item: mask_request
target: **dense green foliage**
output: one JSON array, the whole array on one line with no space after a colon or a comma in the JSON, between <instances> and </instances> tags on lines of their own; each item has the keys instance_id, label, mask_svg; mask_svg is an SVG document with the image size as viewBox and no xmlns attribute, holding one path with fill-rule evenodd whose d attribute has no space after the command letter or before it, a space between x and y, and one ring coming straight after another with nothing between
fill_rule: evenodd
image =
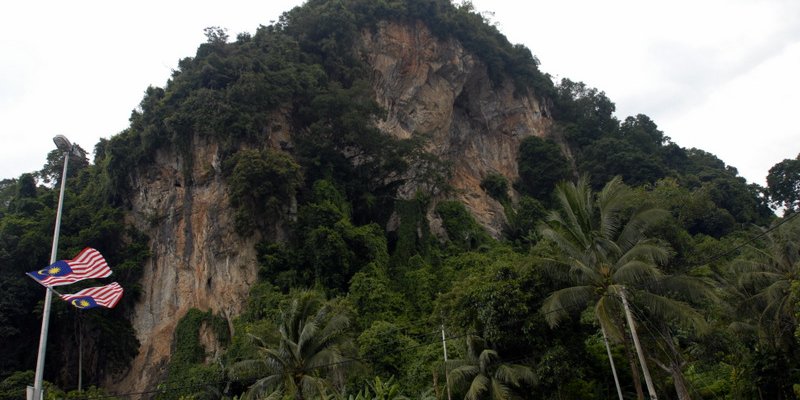
<instances>
[{"instance_id":1,"label":"dense green foliage","mask_svg":"<svg viewBox=\"0 0 800 400\"><path fill-rule=\"evenodd\" d=\"M517 161L520 178L514 187L521 193L539 199L547 199L556 183L570 177L570 170L566 159L556 144L551 141L532 136L524 139L520 145Z\"/></svg>"},{"instance_id":2,"label":"dense green foliage","mask_svg":"<svg viewBox=\"0 0 800 400\"><path fill-rule=\"evenodd\" d=\"M207 353L211 350L204 347L200 340L201 329L205 328L212 332L212 337L223 345L227 344L229 335L227 323L224 319L209 312L203 312L194 308L189 310L179 322L175 330L172 354L167 370L167 377L161 387L162 391L156 397L161 400L178 399L189 397L200 399L207 399L218 398L222 391L224 383L224 376L223 372L218 364L210 363L206 366Z\"/></svg>"},{"instance_id":3,"label":"dense green foliage","mask_svg":"<svg viewBox=\"0 0 800 400\"><path fill-rule=\"evenodd\" d=\"M794 212L800 211L800 153L794 160L790 159L786 159L775 165L770 169L767 177L767 181L770 197L776 206L784 207L787 211Z\"/></svg>"},{"instance_id":4,"label":"dense green foliage","mask_svg":"<svg viewBox=\"0 0 800 400\"><path fill-rule=\"evenodd\" d=\"M265 231L268 227L262 224L257 225L259 221L265 221L271 218L275 218L288 210L298 187L302 182L299 165L288 155L276 151L266 150L262 151L244 150L237 153L227 161L226 170L230 170L228 179L232 206L236 208L235 217L238 232L243 235L251 233L257 228Z\"/></svg>"},{"instance_id":5,"label":"dense green foliage","mask_svg":"<svg viewBox=\"0 0 800 400\"><path fill-rule=\"evenodd\" d=\"M129 321L124 317L138 296L142 265L148 257L147 238L124 222L123 210L107 203L102 195L107 189L105 172L96 165L103 162L98 158L91 167L86 159L71 161L66 188L58 253L57 259L70 259L84 247L94 247L102 253L114 271L113 278L125 288L125 296L115 309L95 309L88 312L81 312L56 298L53 303L50 321L48 352L50 356L45 371L47 376L59 376L58 383L67 383L69 389L77 383L78 335L82 335L84 348L84 384L99 384L105 376L125 369L139 347ZM58 200L58 187L37 186L32 174L24 174L17 179L3 181L5 198L0 207L0 284L5 294L0 302L0 352L4 355L0 361L0 377L5 378L16 371L31 370L35 367L44 291L40 285L26 276L24 272L38 270L48 265ZM38 174L44 176L63 167L63 158L48 156L48 162ZM65 293L71 293L88 286L97 285L98 281L84 281L61 290ZM60 174L49 179L60 181Z\"/></svg>"},{"instance_id":6,"label":"dense green foliage","mask_svg":"<svg viewBox=\"0 0 800 400\"><path fill-rule=\"evenodd\" d=\"M94 164L83 158L70 164L59 253L71 255L87 245L102 250L127 294L115 310L95 310L84 315L55 302L51 328L46 378L69 390L75 385L76 323L81 321L86 353L84 381L93 384L126 367L138 348L128 317L148 254L148 238L124 224L133 177L163 154L176 154L180 182L188 189L216 178L227 183L237 231L243 239L258 238L258 276L241 314L230 322L205 310L190 310L177 325L171 359L155 396L159 398L394 399L445 399L450 376L456 398L491 398L596 399L617 398L607 351L611 353L625 398L642 396L641 375L620 301L627 292L659 398L789 399L800 382L798 250L800 220L797 216L797 160L785 160L771 169L768 190L748 183L714 154L677 146L644 114L617 120L613 103L602 91L566 79L554 85L527 48L512 45L467 2L457 6L446 0L313 0L284 14L278 22L230 40L223 28L209 28L195 56L181 60L165 88L148 88L126 131L96 144ZM540 96L556 120L550 138L524 138L518 150L519 181L491 173L483 177L480 189L503 205L508 223L500 237L492 237L447 186L449 167L423 151L425 138L400 140L382 134L375 125L385 114L373 98L369 70L356 46L363 29L375 29L385 20L426 24L437 37L456 39L485 64L494 85L511 78L517 90ZM46 266L59 190L42 183L58 182L61 158L51 152L42 171L0 181L0 284L5 294L0 304L0 398L15 398L31 379L43 290L22 273ZM192 149L215 143L219 164L198 176ZM419 192L401 200L398 191L412 174ZM782 220L770 213L769 204L787 209ZM443 363L442 334L451 361ZM218 343L207 349L207 331Z\"/></svg>"}]
</instances>

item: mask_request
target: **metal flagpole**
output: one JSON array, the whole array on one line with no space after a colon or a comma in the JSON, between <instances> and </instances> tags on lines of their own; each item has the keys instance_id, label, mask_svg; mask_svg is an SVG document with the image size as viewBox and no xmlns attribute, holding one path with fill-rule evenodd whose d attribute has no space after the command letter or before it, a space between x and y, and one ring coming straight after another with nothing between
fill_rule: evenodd
<instances>
[{"instance_id":1,"label":"metal flagpole","mask_svg":"<svg viewBox=\"0 0 800 400\"><path fill-rule=\"evenodd\" d=\"M78 392L81 393L82 391L82 347L83 349L82 342L83 342L82 337L83 337L82 332L82 327L83 323L82 318L83 318L82 314L83 310L79 309L78 312L78 320L79 350L79 355L78 378Z\"/></svg>"},{"instance_id":2,"label":"metal flagpole","mask_svg":"<svg viewBox=\"0 0 800 400\"><path fill-rule=\"evenodd\" d=\"M49 320L51 305L53 294L53 290L49 286L46 291L40 338L35 375L35 379L33 391L33 399L28 400L41 400L45 397L42 388L47 335L49 326ZM64 151L64 164L62 174L61 185L52 245L51 251L50 266L56 262L61 219L65 190L65 186L68 163L73 147L67 138L62 135L57 135L53 139L58 149Z\"/></svg>"},{"instance_id":3,"label":"metal flagpole","mask_svg":"<svg viewBox=\"0 0 800 400\"><path fill-rule=\"evenodd\" d=\"M447 394L448 400L451 400L450 382L447 365L448 358L447 357L447 351L445 333L444 329L444 325L441 325L442 339L443 348L444 356L444 369L446 381L447 390Z\"/></svg>"}]
</instances>

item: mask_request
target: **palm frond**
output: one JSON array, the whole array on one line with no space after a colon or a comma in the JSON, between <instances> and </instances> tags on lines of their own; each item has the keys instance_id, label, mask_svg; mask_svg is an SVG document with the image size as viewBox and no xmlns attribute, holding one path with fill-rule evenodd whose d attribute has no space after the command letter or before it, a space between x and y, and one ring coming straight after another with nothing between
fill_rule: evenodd
<instances>
[{"instance_id":1,"label":"palm frond","mask_svg":"<svg viewBox=\"0 0 800 400\"><path fill-rule=\"evenodd\" d=\"M560 226L554 224L552 225L540 225L539 230L540 234L543 238L551 241L566 254L575 255L582 253L589 245L588 239L583 237L576 237L576 234Z\"/></svg>"},{"instance_id":2,"label":"palm frond","mask_svg":"<svg viewBox=\"0 0 800 400\"><path fill-rule=\"evenodd\" d=\"M543 274L548 277L556 280L565 281L569 280L569 274L570 268L567 260L552 258L546 258L542 257L535 260L534 263Z\"/></svg>"},{"instance_id":3,"label":"palm frond","mask_svg":"<svg viewBox=\"0 0 800 400\"><path fill-rule=\"evenodd\" d=\"M477 400L481 399L483 393L485 393L490 390L491 381L488 377L481 375L476 375L472 380L466 394L465 398L469 400Z\"/></svg>"},{"instance_id":4,"label":"palm frond","mask_svg":"<svg viewBox=\"0 0 800 400\"><path fill-rule=\"evenodd\" d=\"M617 322L622 314L622 307L618 296L611 294L606 294L595 304L595 316L602 329L604 329L609 339L616 342L622 341L624 333ZM609 293L614 293L619 289L615 286L613 286L609 289Z\"/></svg>"},{"instance_id":5,"label":"palm frond","mask_svg":"<svg viewBox=\"0 0 800 400\"><path fill-rule=\"evenodd\" d=\"M449 371L449 375L452 381L457 385L472 381L476 377L480 374L480 370L478 366L470 364L466 364L453 369Z\"/></svg>"},{"instance_id":6,"label":"palm frond","mask_svg":"<svg viewBox=\"0 0 800 400\"><path fill-rule=\"evenodd\" d=\"M478 366L481 371L489 371L492 365L499 362L500 358L498 354L495 350L487 349L483 349L480 353L478 359Z\"/></svg>"},{"instance_id":7,"label":"palm frond","mask_svg":"<svg viewBox=\"0 0 800 400\"><path fill-rule=\"evenodd\" d=\"M582 308L585 308L588 303L599 296L594 286L575 286L557 290L545 299L540 310L545 317L545 319L551 327L555 327L572 312L578 311Z\"/></svg>"},{"instance_id":8,"label":"palm frond","mask_svg":"<svg viewBox=\"0 0 800 400\"><path fill-rule=\"evenodd\" d=\"M500 400L507 400L512 398L513 392L511 388L503 382L497 379L491 379L492 394L492 398Z\"/></svg>"},{"instance_id":9,"label":"palm frond","mask_svg":"<svg viewBox=\"0 0 800 400\"><path fill-rule=\"evenodd\" d=\"M622 225L622 220L619 214L624 207L631 194L629 187L623 183L621 177L617 176L607 183L597 195L598 200L597 203L601 217L599 229L600 235L607 238L612 238L616 236Z\"/></svg>"},{"instance_id":10,"label":"palm frond","mask_svg":"<svg viewBox=\"0 0 800 400\"><path fill-rule=\"evenodd\" d=\"M791 293L791 282L785 279L780 279L782 280L777 280L762 290L764 297L768 303L773 303L785 300Z\"/></svg>"},{"instance_id":11,"label":"palm frond","mask_svg":"<svg viewBox=\"0 0 800 400\"><path fill-rule=\"evenodd\" d=\"M555 192L557 200L561 205L560 212L554 212L551 219L548 221L558 222L559 228L569 232L575 243L579 243L584 247L590 243L589 237L586 235L592 231L592 214L594 208L590 189L586 180L582 179L576 184L569 182L562 182L557 185Z\"/></svg>"},{"instance_id":12,"label":"palm frond","mask_svg":"<svg viewBox=\"0 0 800 400\"><path fill-rule=\"evenodd\" d=\"M326 380L320 377L308 374L305 374L301 379L298 389L304 394L304 398L312 399L313 398L325 398L325 394L328 387L328 384Z\"/></svg>"},{"instance_id":13,"label":"palm frond","mask_svg":"<svg viewBox=\"0 0 800 400\"><path fill-rule=\"evenodd\" d=\"M649 291L669 297L690 302L695 304L708 301L718 304L721 300L713 288L709 280L685 275L667 275L662 277L654 284L648 286Z\"/></svg>"},{"instance_id":14,"label":"palm frond","mask_svg":"<svg viewBox=\"0 0 800 400\"><path fill-rule=\"evenodd\" d=\"M263 362L270 368L274 370L276 369L287 368L290 357L284 352L279 349L266 348L268 349L262 349Z\"/></svg>"},{"instance_id":15,"label":"palm frond","mask_svg":"<svg viewBox=\"0 0 800 400\"><path fill-rule=\"evenodd\" d=\"M739 277L737 284L740 288L758 291L763 290L776 282L783 281L785 280L785 275L771 271L753 271L755 272L742 273Z\"/></svg>"},{"instance_id":16,"label":"palm frond","mask_svg":"<svg viewBox=\"0 0 800 400\"><path fill-rule=\"evenodd\" d=\"M566 254L562 257L558 258L541 258L537 259L537 264L542 272L546 275L557 280L568 282L572 284L585 285L597 282L603 279L598 275L598 271L591 267L590 264L595 264L591 258L587 259L592 254L579 254L578 257L572 257Z\"/></svg>"},{"instance_id":17,"label":"palm frond","mask_svg":"<svg viewBox=\"0 0 800 400\"><path fill-rule=\"evenodd\" d=\"M537 378L532 369L526 366L513 364L500 364L495 372L495 376L499 381L510 383L515 386L519 386L522 384L537 384Z\"/></svg>"},{"instance_id":18,"label":"palm frond","mask_svg":"<svg viewBox=\"0 0 800 400\"><path fill-rule=\"evenodd\" d=\"M637 290L633 292L635 297L631 301L635 308L646 311L656 318L668 321L675 321L687 328L691 328L700 333L704 332L708 329L708 325L703 316L695 309L686 303L662 296L651 293L647 291Z\"/></svg>"},{"instance_id":19,"label":"palm frond","mask_svg":"<svg viewBox=\"0 0 800 400\"><path fill-rule=\"evenodd\" d=\"M669 248L664 244L659 241L651 239L643 239L631 246L630 246L621 254L617 263L621 265L635 259L649 261L659 265L664 264L668 261L669 255Z\"/></svg>"},{"instance_id":20,"label":"palm frond","mask_svg":"<svg viewBox=\"0 0 800 400\"><path fill-rule=\"evenodd\" d=\"M643 207L636 211L632 217L627 222L617 238L617 242L621 248L626 249L630 248L643 239L644 232L650 227L670 216L669 212L665 210L653 207Z\"/></svg>"},{"instance_id":21,"label":"palm frond","mask_svg":"<svg viewBox=\"0 0 800 400\"><path fill-rule=\"evenodd\" d=\"M229 369L229 374L237 379L244 377L254 376L259 373L271 370L264 360L257 359L255 360L245 360L239 361L231 365Z\"/></svg>"},{"instance_id":22,"label":"palm frond","mask_svg":"<svg viewBox=\"0 0 800 400\"><path fill-rule=\"evenodd\" d=\"M631 260L626 263L618 267L614 272L612 276L613 281L617 283L634 286L646 282L653 282L664 275L656 266L648 262L637 260Z\"/></svg>"},{"instance_id":23,"label":"palm frond","mask_svg":"<svg viewBox=\"0 0 800 400\"><path fill-rule=\"evenodd\" d=\"M303 349L310 349L314 344L310 342L315 339L318 335L319 327L315 321L309 319L300 329L299 336L298 334L296 342L298 348Z\"/></svg>"},{"instance_id":24,"label":"palm frond","mask_svg":"<svg viewBox=\"0 0 800 400\"><path fill-rule=\"evenodd\" d=\"M261 398L266 393L268 398L281 398L284 392L283 387L283 379L281 375L270 375L256 381L255 383L248 388L248 396L253 396L256 398ZM272 396L278 396L276 397L270 397Z\"/></svg>"}]
</instances>

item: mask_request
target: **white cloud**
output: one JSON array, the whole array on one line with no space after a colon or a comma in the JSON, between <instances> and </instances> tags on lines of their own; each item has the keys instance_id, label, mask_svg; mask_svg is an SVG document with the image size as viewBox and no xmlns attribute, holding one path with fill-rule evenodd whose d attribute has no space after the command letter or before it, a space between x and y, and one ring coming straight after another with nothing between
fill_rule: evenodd
<instances>
[{"instance_id":1,"label":"white cloud","mask_svg":"<svg viewBox=\"0 0 800 400\"><path fill-rule=\"evenodd\" d=\"M800 70L800 2L793 0L723 0L651 2L632 0L591 1L587 0L540 1L472 0L477 10L495 11L493 19L513 43L524 43L542 62L542 69L558 77L567 77L601 89L616 103L619 118L645 112L680 146L704 148L740 170L747 179L761 184L769 166L797 155L799 134L793 116L800 107L796 88L800 87L795 71ZM302 2L295 0L245 1L146 1L121 3L93 0L74 2L49 0L8 3L0 17L0 49L3 59L0 70L0 178L12 177L40 168L56 134L63 134L90 150L101 137L108 137L126 128L131 110L137 106L148 85L164 86L180 58L191 56L204 40L203 28L214 25L228 28L231 37L277 19L279 15Z\"/></svg>"},{"instance_id":2,"label":"white cloud","mask_svg":"<svg viewBox=\"0 0 800 400\"><path fill-rule=\"evenodd\" d=\"M795 50L800 40L800 2L785 0L760 1L752 0L726 0L651 2L620 0L601 1L569 0L554 2L528 2L524 8L516 2L473 0L477 10L494 10L494 19L511 41L526 44L542 62L542 69L554 75L584 82L605 92L617 106L617 115L621 118L639 113L647 114L678 144L685 147L698 147L715 154L728 164L735 166L748 181L764 185L767 171L772 165L800 152L793 114L800 108L800 98L791 88L800 88L796 71L800 70L800 63Z\"/></svg>"}]
</instances>

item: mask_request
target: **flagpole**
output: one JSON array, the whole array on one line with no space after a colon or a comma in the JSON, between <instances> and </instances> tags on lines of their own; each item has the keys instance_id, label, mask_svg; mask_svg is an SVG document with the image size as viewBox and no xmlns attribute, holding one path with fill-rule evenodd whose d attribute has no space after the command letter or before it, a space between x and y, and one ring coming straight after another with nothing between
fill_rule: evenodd
<instances>
[{"instance_id":1,"label":"flagpole","mask_svg":"<svg viewBox=\"0 0 800 400\"><path fill-rule=\"evenodd\" d=\"M79 354L78 377L78 392L82 394L82 348L83 348L82 344L83 340L82 339L83 335L82 328L83 323L82 318L82 310L78 309L78 318L79 332L78 331L79 338Z\"/></svg>"},{"instance_id":2,"label":"flagpole","mask_svg":"<svg viewBox=\"0 0 800 400\"><path fill-rule=\"evenodd\" d=\"M44 394L42 389L46 344L53 291L50 287L47 287L42 318L42 323L35 375L35 379L33 391L33 399L28 400L42 400ZM60 192L51 251L50 266L56 262L62 211L65 191L65 184L69 158L73 150L73 146L65 136L61 135L57 135L53 139L58 149L64 151L64 164L62 174Z\"/></svg>"}]
</instances>

